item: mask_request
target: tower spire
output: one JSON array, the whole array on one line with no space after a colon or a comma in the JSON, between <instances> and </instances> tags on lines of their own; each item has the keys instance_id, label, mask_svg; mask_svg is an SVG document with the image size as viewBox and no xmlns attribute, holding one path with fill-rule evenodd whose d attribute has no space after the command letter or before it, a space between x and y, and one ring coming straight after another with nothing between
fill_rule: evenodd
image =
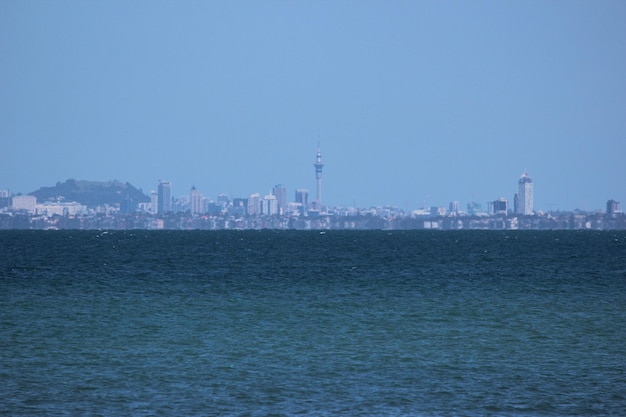
<instances>
[{"instance_id":1,"label":"tower spire","mask_svg":"<svg viewBox=\"0 0 626 417\"><path fill-rule=\"evenodd\" d=\"M322 170L324 165L322 161L319 139L318 141L318 145L316 159L314 164L316 176L317 188L317 194L316 203L317 207L321 212L322 204Z\"/></svg>"}]
</instances>

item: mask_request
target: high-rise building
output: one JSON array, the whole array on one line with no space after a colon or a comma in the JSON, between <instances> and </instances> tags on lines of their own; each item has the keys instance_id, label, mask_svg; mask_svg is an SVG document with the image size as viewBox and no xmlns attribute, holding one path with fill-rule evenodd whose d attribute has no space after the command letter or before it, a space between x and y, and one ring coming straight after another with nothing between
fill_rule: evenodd
<instances>
[{"instance_id":1,"label":"high-rise building","mask_svg":"<svg viewBox=\"0 0 626 417\"><path fill-rule=\"evenodd\" d=\"M247 214L248 199L240 198L234 198L232 203L232 207L229 208L229 212L234 215L243 215Z\"/></svg>"},{"instance_id":2,"label":"high-rise building","mask_svg":"<svg viewBox=\"0 0 626 417\"><path fill-rule=\"evenodd\" d=\"M278 214L278 201L275 195L270 195L265 196L262 201L262 208L261 210L263 215L274 215Z\"/></svg>"},{"instance_id":3,"label":"high-rise building","mask_svg":"<svg viewBox=\"0 0 626 417\"><path fill-rule=\"evenodd\" d=\"M533 213L533 183L531 178L526 174L528 173L523 173L518 182L518 191L515 202L517 214L530 215Z\"/></svg>"},{"instance_id":4,"label":"high-rise building","mask_svg":"<svg viewBox=\"0 0 626 417\"><path fill-rule=\"evenodd\" d=\"M317 189L316 208L321 210L322 206L322 170L324 165L322 162L321 154L319 144L318 147L316 159L314 164L316 176Z\"/></svg>"},{"instance_id":5,"label":"high-rise building","mask_svg":"<svg viewBox=\"0 0 626 417\"><path fill-rule=\"evenodd\" d=\"M260 214L261 206L261 200L260 195L259 193L255 193L251 195L250 195L248 199L248 201L247 214L251 216L257 216Z\"/></svg>"},{"instance_id":6,"label":"high-rise building","mask_svg":"<svg viewBox=\"0 0 626 417\"><path fill-rule=\"evenodd\" d=\"M309 190L307 189L296 189L295 194L295 201L296 203L300 203L303 211L306 212L308 209L308 200Z\"/></svg>"},{"instance_id":7,"label":"high-rise building","mask_svg":"<svg viewBox=\"0 0 626 417\"><path fill-rule=\"evenodd\" d=\"M205 212L210 214L213 215L219 215L223 214L226 210L226 206L224 203L217 201L210 201L207 199L203 199L204 205L206 208Z\"/></svg>"},{"instance_id":8,"label":"high-rise building","mask_svg":"<svg viewBox=\"0 0 626 417\"><path fill-rule=\"evenodd\" d=\"M616 213L621 213L620 207L620 203L612 199L607 201L606 208L606 214L611 215L618 214Z\"/></svg>"},{"instance_id":9,"label":"high-rise building","mask_svg":"<svg viewBox=\"0 0 626 417\"><path fill-rule=\"evenodd\" d=\"M489 202L490 209L490 213L494 215L504 214L504 215L508 214L508 201L504 198L502 197L498 199L491 202Z\"/></svg>"},{"instance_id":10,"label":"high-rise building","mask_svg":"<svg viewBox=\"0 0 626 417\"><path fill-rule=\"evenodd\" d=\"M172 211L171 183L168 181L159 181L158 190L158 208L157 210L159 214L167 213Z\"/></svg>"},{"instance_id":11,"label":"high-rise building","mask_svg":"<svg viewBox=\"0 0 626 417\"><path fill-rule=\"evenodd\" d=\"M150 207L150 213L153 214L157 214L158 210L158 194L154 189L151 193L150 200L151 198Z\"/></svg>"},{"instance_id":12,"label":"high-rise building","mask_svg":"<svg viewBox=\"0 0 626 417\"><path fill-rule=\"evenodd\" d=\"M190 193L190 210L192 215L196 214L200 214L204 212L203 197L202 193L197 190L195 186L192 186Z\"/></svg>"},{"instance_id":13,"label":"high-rise building","mask_svg":"<svg viewBox=\"0 0 626 417\"><path fill-rule=\"evenodd\" d=\"M287 207L287 192L286 187L282 184L278 184L273 188L272 193L276 198L278 206L278 214L285 214Z\"/></svg>"}]
</instances>

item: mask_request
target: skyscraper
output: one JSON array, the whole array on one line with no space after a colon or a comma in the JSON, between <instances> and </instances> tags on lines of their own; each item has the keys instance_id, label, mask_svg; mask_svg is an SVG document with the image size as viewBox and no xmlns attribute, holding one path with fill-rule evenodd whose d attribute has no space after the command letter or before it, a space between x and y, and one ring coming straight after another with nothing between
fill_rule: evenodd
<instances>
[{"instance_id":1,"label":"skyscraper","mask_svg":"<svg viewBox=\"0 0 626 417\"><path fill-rule=\"evenodd\" d=\"M611 199L607 201L606 208L606 214L610 215L614 215L621 212L620 207L620 203L612 199Z\"/></svg>"},{"instance_id":2,"label":"skyscraper","mask_svg":"<svg viewBox=\"0 0 626 417\"><path fill-rule=\"evenodd\" d=\"M273 188L272 193L277 199L278 207L278 213L282 215L286 212L287 206L287 194L286 187L282 184L278 184Z\"/></svg>"},{"instance_id":3,"label":"skyscraper","mask_svg":"<svg viewBox=\"0 0 626 417\"><path fill-rule=\"evenodd\" d=\"M257 216L262 213L261 212L261 201L260 194L258 193L254 193L249 196L248 201L247 214L251 216Z\"/></svg>"},{"instance_id":4,"label":"skyscraper","mask_svg":"<svg viewBox=\"0 0 626 417\"><path fill-rule=\"evenodd\" d=\"M528 173L523 173L518 182L517 207L516 206L517 214L530 215L533 213L533 183L531 178L526 174Z\"/></svg>"},{"instance_id":5,"label":"skyscraper","mask_svg":"<svg viewBox=\"0 0 626 417\"><path fill-rule=\"evenodd\" d=\"M158 213L161 214L173 211L172 210L171 185L170 181L161 181L160 179L158 187Z\"/></svg>"},{"instance_id":6,"label":"skyscraper","mask_svg":"<svg viewBox=\"0 0 626 417\"><path fill-rule=\"evenodd\" d=\"M201 192L197 190L195 186L192 186L190 193L190 206L191 214L200 214L204 212L203 201L203 196Z\"/></svg>"},{"instance_id":7,"label":"skyscraper","mask_svg":"<svg viewBox=\"0 0 626 417\"><path fill-rule=\"evenodd\" d=\"M150 214L157 214L158 206L158 194L155 190L151 191Z\"/></svg>"},{"instance_id":8,"label":"skyscraper","mask_svg":"<svg viewBox=\"0 0 626 417\"><path fill-rule=\"evenodd\" d=\"M228 210L230 214L239 216L247 214L248 203L248 199L242 198L235 198L234 197L232 206Z\"/></svg>"},{"instance_id":9,"label":"skyscraper","mask_svg":"<svg viewBox=\"0 0 626 417\"><path fill-rule=\"evenodd\" d=\"M508 212L508 202L505 198L501 197L499 199L489 202L490 209L490 213L494 215L506 215Z\"/></svg>"},{"instance_id":10,"label":"skyscraper","mask_svg":"<svg viewBox=\"0 0 626 417\"><path fill-rule=\"evenodd\" d=\"M317 188L316 209L321 210L322 206L322 169L324 165L322 162L321 154L319 145L318 143L318 148L317 152L316 161L314 164L316 175Z\"/></svg>"},{"instance_id":11,"label":"skyscraper","mask_svg":"<svg viewBox=\"0 0 626 417\"><path fill-rule=\"evenodd\" d=\"M261 214L266 215L274 215L279 214L278 205L278 201L275 195L271 194L265 196L262 201L261 208Z\"/></svg>"},{"instance_id":12,"label":"skyscraper","mask_svg":"<svg viewBox=\"0 0 626 417\"><path fill-rule=\"evenodd\" d=\"M308 211L308 197L309 193L308 189L296 189L295 192L295 201L296 203L300 203L302 206L304 211Z\"/></svg>"}]
</instances>

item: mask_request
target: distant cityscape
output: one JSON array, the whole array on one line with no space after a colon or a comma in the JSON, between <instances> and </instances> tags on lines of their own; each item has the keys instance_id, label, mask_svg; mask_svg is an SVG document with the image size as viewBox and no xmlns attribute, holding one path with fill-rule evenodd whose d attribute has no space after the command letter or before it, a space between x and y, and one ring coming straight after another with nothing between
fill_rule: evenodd
<instances>
[{"instance_id":1,"label":"distant cityscape","mask_svg":"<svg viewBox=\"0 0 626 417\"><path fill-rule=\"evenodd\" d=\"M307 188L296 189L293 201L288 202L287 189L283 184L274 185L269 194L262 196L258 192L245 197L232 198L220 193L216 199L207 198L193 185L187 195L176 198L172 196L172 182L160 179L156 188L147 196L130 185L117 182L99 183L72 180L25 195L10 195L9 190L0 190L0 229L111 229L116 230L139 229L157 230L288 229L306 230L345 229L374 229L395 230L418 229L459 230L467 229L508 230L552 230L559 229L626 230L626 216L621 210L619 201L608 199L605 212L586 212L578 210L570 212L538 212L534 210L533 180L526 172L520 176L512 206L504 196L488 202L485 207L479 202L470 202L463 211L458 201L451 201L447 207L428 207L409 211L390 206L364 208L327 206L322 203L322 183L323 163L319 145L314 163L316 186L315 198L311 198Z\"/></svg>"}]
</instances>

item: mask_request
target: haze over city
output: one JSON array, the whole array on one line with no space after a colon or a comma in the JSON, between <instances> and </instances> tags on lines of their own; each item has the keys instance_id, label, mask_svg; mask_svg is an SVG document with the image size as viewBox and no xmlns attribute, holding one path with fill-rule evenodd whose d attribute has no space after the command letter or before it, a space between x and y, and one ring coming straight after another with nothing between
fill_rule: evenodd
<instances>
[{"instance_id":1,"label":"haze over city","mask_svg":"<svg viewBox=\"0 0 626 417\"><path fill-rule=\"evenodd\" d=\"M388 204L410 209L475 201L483 203L502 197L512 200L520 175L527 171L534 181L535 210L598 209L610 199L626 202L626 117L626 25L626 3L621 1L587 2L321 2L86 2L0 2L0 188L23 194L68 178L127 181L149 193L162 178L172 182L174 195L186 195L194 184L207 196L246 197L254 192L267 193L274 184L286 184L290 200L298 187L315 191L314 158L319 141L324 159L324 204L367 206Z\"/></svg>"}]
</instances>

